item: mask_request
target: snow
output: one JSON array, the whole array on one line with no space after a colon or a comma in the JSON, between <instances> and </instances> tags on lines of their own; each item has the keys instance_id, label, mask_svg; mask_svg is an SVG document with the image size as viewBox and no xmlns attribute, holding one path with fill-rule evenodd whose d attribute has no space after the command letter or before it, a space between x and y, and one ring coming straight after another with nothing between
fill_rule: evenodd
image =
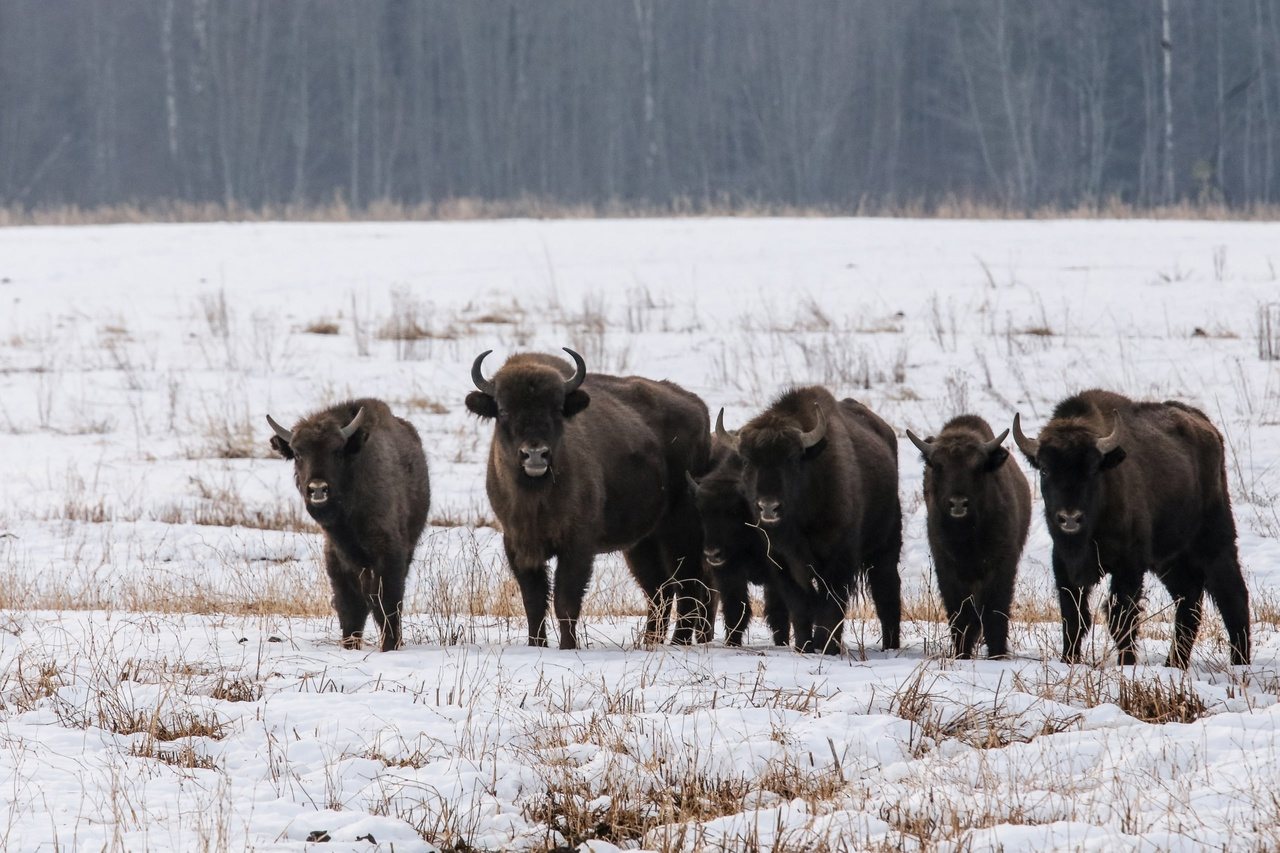
<instances>
[{"instance_id":1,"label":"snow","mask_svg":"<svg viewBox=\"0 0 1280 853\"><path fill-rule=\"evenodd\" d=\"M170 225L0 229L0 585L0 835L3 849L305 849L323 832L330 850L539 849L584 843L583 849L1258 849L1279 846L1280 732L1280 516L1280 366L1258 359L1258 306L1280 300L1276 225L1199 221L679 220L335 224ZM569 345L595 369L670 378L698 393L736 427L790 383L817 382L864 401L898 429L927 434L959 411L977 411L1002 430L1019 410L1030 431L1063 396L1091 385L1203 407L1226 434L1241 553L1254 604L1255 663L1230 668L1220 621L1206 618L1188 675L1161 667L1171 630L1168 594L1150 578L1136 669L1117 669L1102 625L1088 648L1097 665L1063 666L1046 531L1038 514L1021 564L1010 661L950 661L932 583L916 452L900 448L906 533L902 569L909 610L901 652L882 653L870 611L855 605L844 657L829 661L772 648L758 623L746 648L638 648L642 598L617 558L601 558L587 601L586 650L526 649L523 613L505 570L482 484L489 429L462 410L473 356ZM340 650L315 532L304 519L287 464L268 455L266 411L285 423L329 401L380 395L422 431L432 469L433 517L411 574L403 651ZM1153 724L1135 718L1134 691L1199 699L1189 720ZM421 330L416 341L392 339L395 321ZM320 320L337 323L337 335L305 331Z\"/></svg>"}]
</instances>

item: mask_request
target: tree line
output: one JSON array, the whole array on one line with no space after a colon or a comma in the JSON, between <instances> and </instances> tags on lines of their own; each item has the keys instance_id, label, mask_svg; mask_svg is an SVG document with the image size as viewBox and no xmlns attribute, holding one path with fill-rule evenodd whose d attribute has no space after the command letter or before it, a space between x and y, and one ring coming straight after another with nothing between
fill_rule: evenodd
<instances>
[{"instance_id":1,"label":"tree line","mask_svg":"<svg viewBox=\"0 0 1280 853\"><path fill-rule=\"evenodd\" d=\"M757 204L871 210L965 200L1014 210L1089 205L1114 200L1139 207L1185 202L1245 207L1280 202L1280 0L797 0L485 0L310 0L8 0L0 5L0 206L23 208L193 202L252 208L276 205L430 203L450 198L547 200L554 203L696 209Z\"/></svg>"}]
</instances>

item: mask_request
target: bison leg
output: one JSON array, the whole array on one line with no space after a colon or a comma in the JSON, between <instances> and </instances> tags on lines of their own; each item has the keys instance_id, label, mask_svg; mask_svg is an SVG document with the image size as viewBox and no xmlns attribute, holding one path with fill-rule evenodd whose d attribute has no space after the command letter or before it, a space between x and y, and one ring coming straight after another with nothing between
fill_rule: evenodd
<instances>
[{"instance_id":1,"label":"bison leg","mask_svg":"<svg viewBox=\"0 0 1280 853\"><path fill-rule=\"evenodd\" d=\"M1189 665L1191 652L1198 634L1202 616L1203 586L1194 579L1183 576L1180 584L1176 579L1172 584L1166 579L1166 585L1176 601L1174 637L1165 665L1169 667L1185 668ZM1180 566L1178 571L1184 570Z\"/></svg>"},{"instance_id":2,"label":"bison leg","mask_svg":"<svg viewBox=\"0 0 1280 853\"><path fill-rule=\"evenodd\" d=\"M952 646L952 652L955 657L962 659L971 659L981 628L981 622L974 598L967 586L957 580L956 574L952 568L938 568L938 580L939 588L947 614Z\"/></svg>"},{"instance_id":3,"label":"bison leg","mask_svg":"<svg viewBox=\"0 0 1280 853\"><path fill-rule=\"evenodd\" d=\"M1231 665L1247 665L1251 658L1249 595L1241 570L1234 543L1230 543L1206 568L1206 588L1221 614L1230 647Z\"/></svg>"},{"instance_id":4,"label":"bison leg","mask_svg":"<svg viewBox=\"0 0 1280 853\"><path fill-rule=\"evenodd\" d=\"M900 531L887 547L880 549L869 556L868 583L869 590L882 630L882 649L889 650L900 648L901 599L901 583L898 568L901 545Z\"/></svg>"},{"instance_id":5,"label":"bison leg","mask_svg":"<svg viewBox=\"0 0 1280 853\"><path fill-rule=\"evenodd\" d=\"M665 640L670 621L671 601L674 596L675 585L665 567L660 545L651 537L641 541L623 553L633 575L645 594L649 603L649 610L642 642L646 645L660 644Z\"/></svg>"},{"instance_id":6,"label":"bison leg","mask_svg":"<svg viewBox=\"0 0 1280 853\"><path fill-rule=\"evenodd\" d=\"M745 632L751 619L751 611L747 584L744 578L731 565L729 571L716 573L725 630L725 645L730 646L742 646Z\"/></svg>"},{"instance_id":7,"label":"bison leg","mask_svg":"<svg viewBox=\"0 0 1280 853\"><path fill-rule=\"evenodd\" d=\"M983 634L990 658L1004 658L1008 656L1009 615L1014 591L1014 585L1011 578L1005 582L995 578L990 582L980 601L980 616Z\"/></svg>"},{"instance_id":8,"label":"bison leg","mask_svg":"<svg viewBox=\"0 0 1280 853\"><path fill-rule=\"evenodd\" d=\"M831 578L830 573L822 572L819 576L819 590L815 607L813 644L815 650L830 655L839 655L843 650L842 640L844 621L852 588L850 581L843 578ZM843 559L839 562L849 565Z\"/></svg>"},{"instance_id":9,"label":"bison leg","mask_svg":"<svg viewBox=\"0 0 1280 853\"><path fill-rule=\"evenodd\" d=\"M332 603L339 620L342 648L357 649L361 647L363 631L369 612L368 600L361 589L357 569L349 566L333 548L326 547L326 571L329 577L332 593Z\"/></svg>"},{"instance_id":10,"label":"bison leg","mask_svg":"<svg viewBox=\"0 0 1280 853\"><path fill-rule=\"evenodd\" d=\"M1092 625L1092 615L1089 608L1089 596L1093 586L1077 586L1069 580L1065 565L1055 551L1053 558L1054 573L1058 591L1062 622L1063 644L1062 661L1068 663L1081 663L1081 645L1084 637Z\"/></svg>"},{"instance_id":11,"label":"bison leg","mask_svg":"<svg viewBox=\"0 0 1280 853\"><path fill-rule=\"evenodd\" d=\"M712 599L712 589L702 562L702 530L695 507L690 504L687 508L674 507L652 536L659 544L662 562L661 569L663 576L674 580L676 625L671 642L678 644L704 643L711 641L714 616L714 610L709 607Z\"/></svg>"},{"instance_id":12,"label":"bison leg","mask_svg":"<svg viewBox=\"0 0 1280 853\"><path fill-rule=\"evenodd\" d=\"M765 620L771 631L774 645L781 647L788 645L790 638L790 617L786 602L774 583L769 583L764 585L764 600Z\"/></svg>"},{"instance_id":13,"label":"bison leg","mask_svg":"<svg viewBox=\"0 0 1280 853\"><path fill-rule=\"evenodd\" d=\"M1118 650L1118 661L1121 666L1132 666L1138 661L1135 650L1140 601L1142 590L1144 573L1142 569L1130 570L1121 568L1112 570L1111 589L1108 604L1108 623L1111 634Z\"/></svg>"},{"instance_id":14,"label":"bison leg","mask_svg":"<svg viewBox=\"0 0 1280 853\"><path fill-rule=\"evenodd\" d=\"M366 590L370 603L374 620L379 627L380 637L380 650L384 652L400 648L403 643L401 617L405 585L405 576L402 570L393 567L404 567L405 561L401 558L389 561L390 573L382 575L367 574L368 579L372 581L370 588Z\"/></svg>"},{"instance_id":15,"label":"bison leg","mask_svg":"<svg viewBox=\"0 0 1280 853\"><path fill-rule=\"evenodd\" d=\"M557 558L554 592L554 606L560 637L560 650L572 650L578 648L577 628L583 600L592 571L593 555L561 552Z\"/></svg>"},{"instance_id":16,"label":"bison leg","mask_svg":"<svg viewBox=\"0 0 1280 853\"><path fill-rule=\"evenodd\" d=\"M532 647L547 647L546 618L550 592L546 564L541 564L531 567L518 567L512 549L504 542L509 565L519 586L527 618L528 632L528 645Z\"/></svg>"},{"instance_id":17,"label":"bison leg","mask_svg":"<svg viewBox=\"0 0 1280 853\"><path fill-rule=\"evenodd\" d=\"M672 638L674 644L684 645L709 642L713 615L708 607L711 597L711 589L701 576L695 578L686 578L677 582L675 599L676 625Z\"/></svg>"}]
</instances>

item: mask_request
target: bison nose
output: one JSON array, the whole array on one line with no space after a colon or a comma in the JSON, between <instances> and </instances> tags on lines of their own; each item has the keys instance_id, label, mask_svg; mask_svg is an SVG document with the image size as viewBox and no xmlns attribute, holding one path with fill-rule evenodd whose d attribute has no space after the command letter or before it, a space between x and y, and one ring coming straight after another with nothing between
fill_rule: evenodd
<instances>
[{"instance_id":1,"label":"bison nose","mask_svg":"<svg viewBox=\"0 0 1280 853\"><path fill-rule=\"evenodd\" d=\"M536 444L526 443L520 447L519 451L521 464L526 474L536 477L545 474L549 467L549 448L544 444Z\"/></svg>"},{"instance_id":2,"label":"bison nose","mask_svg":"<svg viewBox=\"0 0 1280 853\"><path fill-rule=\"evenodd\" d=\"M1078 532L1081 528L1084 515L1083 511L1079 510L1060 510L1055 513L1055 519L1060 529L1065 533L1071 534Z\"/></svg>"},{"instance_id":3,"label":"bison nose","mask_svg":"<svg viewBox=\"0 0 1280 853\"><path fill-rule=\"evenodd\" d=\"M703 550L704 561L709 565L716 567L724 565L725 561L723 554L722 549L715 547L708 547Z\"/></svg>"},{"instance_id":4,"label":"bison nose","mask_svg":"<svg viewBox=\"0 0 1280 853\"><path fill-rule=\"evenodd\" d=\"M759 511L760 521L765 524L777 523L780 519L781 511L781 501L774 499L761 498L755 502Z\"/></svg>"},{"instance_id":5,"label":"bison nose","mask_svg":"<svg viewBox=\"0 0 1280 853\"><path fill-rule=\"evenodd\" d=\"M329 497L329 486L327 482L322 480L312 480L307 483L307 498L309 503L313 505L322 505L328 501Z\"/></svg>"},{"instance_id":6,"label":"bison nose","mask_svg":"<svg viewBox=\"0 0 1280 853\"><path fill-rule=\"evenodd\" d=\"M968 497L954 496L949 499L950 505L950 516L957 519L963 518L967 515L969 502Z\"/></svg>"}]
</instances>

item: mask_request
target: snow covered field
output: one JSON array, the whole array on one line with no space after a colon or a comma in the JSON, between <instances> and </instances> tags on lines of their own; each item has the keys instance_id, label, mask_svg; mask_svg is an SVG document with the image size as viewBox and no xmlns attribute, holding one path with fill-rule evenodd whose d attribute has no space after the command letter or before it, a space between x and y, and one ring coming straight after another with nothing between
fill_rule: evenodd
<instances>
[{"instance_id":1,"label":"snow covered field","mask_svg":"<svg viewBox=\"0 0 1280 853\"><path fill-rule=\"evenodd\" d=\"M1280 227L1264 223L744 220L136 226L0 229L0 849L299 849L327 837L324 849L477 850L592 848L816 850L1277 849L1280 840L1280 364L1259 358L1259 309L1280 300ZM670 378L695 391L737 427L790 383L820 383L866 402L898 429L929 433L959 411L977 411L1002 430L1017 410L1037 430L1058 398L1090 386L1200 405L1224 430L1244 568L1254 603L1255 664L1232 669L1216 613L1204 622L1190 674L1161 668L1172 626L1168 595L1150 578L1137 668L1062 666L1047 534L1038 513L1021 565L1010 661L953 662L932 584L916 451L903 444L905 647L882 654L870 611L855 605L844 658L820 659L771 648L758 624L750 648L637 649L643 600L617 559L601 559L587 602L585 651L527 650L519 594L506 574L482 483L489 432L461 407L476 353L569 347L584 353L589 369ZM269 455L266 411L285 423L318 406L354 395L381 396L423 432L432 469L433 515L411 574L403 651L340 651L315 531L302 511L288 464ZM1095 661L1111 653L1101 624L1090 647Z\"/></svg>"}]
</instances>

